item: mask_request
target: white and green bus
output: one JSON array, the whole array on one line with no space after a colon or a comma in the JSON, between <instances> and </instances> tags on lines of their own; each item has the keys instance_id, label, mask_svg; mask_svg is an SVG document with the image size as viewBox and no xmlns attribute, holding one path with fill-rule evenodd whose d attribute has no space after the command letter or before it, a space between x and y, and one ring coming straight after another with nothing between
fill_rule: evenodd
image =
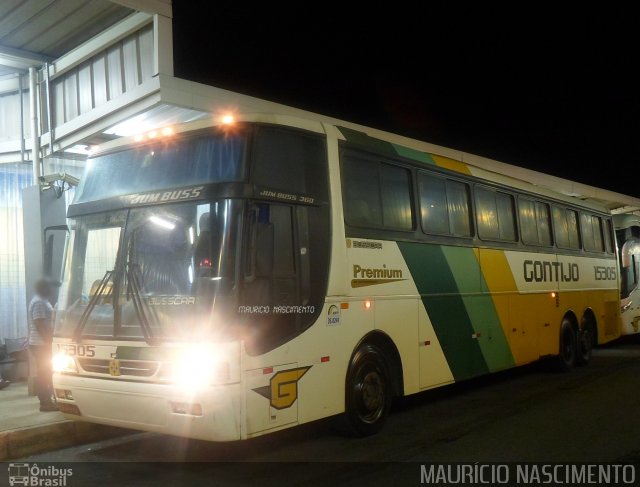
<instances>
[{"instance_id":1,"label":"white and green bus","mask_svg":"<svg viewBox=\"0 0 640 487\"><path fill-rule=\"evenodd\" d=\"M640 333L640 289L639 285L640 275L640 216L633 214L621 214L613 216L616 230L619 260L621 295L621 313L622 323L621 332L624 336Z\"/></svg>"},{"instance_id":2,"label":"white and green bus","mask_svg":"<svg viewBox=\"0 0 640 487\"><path fill-rule=\"evenodd\" d=\"M379 131L302 112L267 113L261 108L155 130L105 144L90 159L68 212L70 233L54 339L54 386L59 408L72 419L215 441L244 439L343 413L358 434L376 433L385 421L392 399L552 356L565 368L588 363L592 346L620 336L619 284L612 218L605 208L546 190L504 174L487 171L445 149Z\"/></svg>"}]
</instances>

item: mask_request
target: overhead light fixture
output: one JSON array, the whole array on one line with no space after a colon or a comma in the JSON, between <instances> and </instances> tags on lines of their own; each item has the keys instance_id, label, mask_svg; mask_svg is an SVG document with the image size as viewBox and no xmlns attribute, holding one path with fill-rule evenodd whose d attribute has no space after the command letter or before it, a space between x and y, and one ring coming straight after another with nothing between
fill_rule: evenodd
<instances>
[{"instance_id":1,"label":"overhead light fixture","mask_svg":"<svg viewBox=\"0 0 640 487\"><path fill-rule=\"evenodd\" d=\"M65 148L65 152L74 154L85 155L89 155L91 151L88 145L80 144L78 144L73 146L66 149Z\"/></svg>"},{"instance_id":2,"label":"overhead light fixture","mask_svg":"<svg viewBox=\"0 0 640 487\"><path fill-rule=\"evenodd\" d=\"M139 114L113 126L104 132L105 134L123 137L133 136L137 134L143 133L151 129L152 127L147 119L146 114Z\"/></svg>"},{"instance_id":3,"label":"overhead light fixture","mask_svg":"<svg viewBox=\"0 0 640 487\"><path fill-rule=\"evenodd\" d=\"M175 224L167 220L157 216L154 215L149 217L149 221L160 227L168 230L172 230L175 229Z\"/></svg>"},{"instance_id":4,"label":"overhead light fixture","mask_svg":"<svg viewBox=\"0 0 640 487\"><path fill-rule=\"evenodd\" d=\"M234 123L235 121L235 117L231 114L226 114L222 116L221 119L222 124L226 125L230 125Z\"/></svg>"}]
</instances>

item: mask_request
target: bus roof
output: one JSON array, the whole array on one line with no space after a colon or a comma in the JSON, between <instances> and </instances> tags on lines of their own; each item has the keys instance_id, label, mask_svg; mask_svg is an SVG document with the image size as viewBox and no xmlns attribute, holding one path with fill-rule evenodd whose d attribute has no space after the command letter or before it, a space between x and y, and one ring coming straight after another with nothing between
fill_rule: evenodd
<instances>
[{"instance_id":1,"label":"bus roof","mask_svg":"<svg viewBox=\"0 0 640 487\"><path fill-rule=\"evenodd\" d=\"M171 111L171 124L204 119L213 120L212 115L231 112L238 114L238 118L250 120L254 117L264 120L272 117L274 123L287 124L287 119L301 119L314 123L346 128L395 145L457 161L471 167L474 176L591 208L610 211L615 214L640 211L640 198L635 197L561 178L518 166L425 142L323 115L210 86L161 74L158 78L159 86L157 104L148 111L147 127L158 128L167 123L166 112ZM163 114L153 120L153 112ZM117 144L106 144L112 147Z\"/></svg>"}]
</instances>

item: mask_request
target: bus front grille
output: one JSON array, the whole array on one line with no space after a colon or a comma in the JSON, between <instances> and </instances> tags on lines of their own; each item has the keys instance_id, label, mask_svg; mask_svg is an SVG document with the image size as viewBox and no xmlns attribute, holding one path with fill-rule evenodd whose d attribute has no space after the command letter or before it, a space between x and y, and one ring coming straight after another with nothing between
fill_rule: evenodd
<instances>
[{"instance_id":1,"label":"bus front grille","mask_svg":"<svg viewBox=\"0 0 640 487\"><path fill-rule=\"evenodd\" d=\"M147 361L125 360L118 360L119 370L119 375L125 376L148 377L154 376L158 369L159 364L157 362ZM81 367L85 372L90 373L109 375L113 375L110 370L110 360L103 359L83 358L79 358L78 361Z\"/></svg>"}]
</instances>

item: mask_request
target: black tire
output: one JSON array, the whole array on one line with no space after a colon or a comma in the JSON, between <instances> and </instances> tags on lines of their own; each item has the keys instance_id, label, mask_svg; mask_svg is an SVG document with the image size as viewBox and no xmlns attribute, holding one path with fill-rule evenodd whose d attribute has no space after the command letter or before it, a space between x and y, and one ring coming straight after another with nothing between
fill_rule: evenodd
<instances>
[{"instance_id":1,"label":"black tire","mask_svg":"<svg viewBox=\"0 0 640 487\"><path fill-rule=\"evenodd\" d=\"M577 337L577 346L576 365L581 366L587 365L590 361L592 355L594 339L593 336L594 331L591 323L587 322L581 331L579 331Z\"/></svg>"},{"instance_id":2,"label":"black tire","mask_svg":"<svg viewBox=\"0 0 640 487\"><path fill-rule=\"evenodd\" d=\"M567 371L572 369L576 365L578 352L577 347L577 335L570 321L565 318L562 323L560 331L560 343L559 354L557 358L558 369L562 371Z\"/></svg>"},{"instance_id":3,"label":"black tire","mask_svg":"<svg viewBox=\"0 0 640 487\"><path fill-rule=\"evenodd\" d=\"M370 344L363 344L354 355L349 368L346 384L346 411L345 416L349 425L355 434L359 436L369 436L375 434L382 428L389 413L392 399L391 386L391 377L387 360L384 354L377 346Z\"/></svg>"}]
</instances>

